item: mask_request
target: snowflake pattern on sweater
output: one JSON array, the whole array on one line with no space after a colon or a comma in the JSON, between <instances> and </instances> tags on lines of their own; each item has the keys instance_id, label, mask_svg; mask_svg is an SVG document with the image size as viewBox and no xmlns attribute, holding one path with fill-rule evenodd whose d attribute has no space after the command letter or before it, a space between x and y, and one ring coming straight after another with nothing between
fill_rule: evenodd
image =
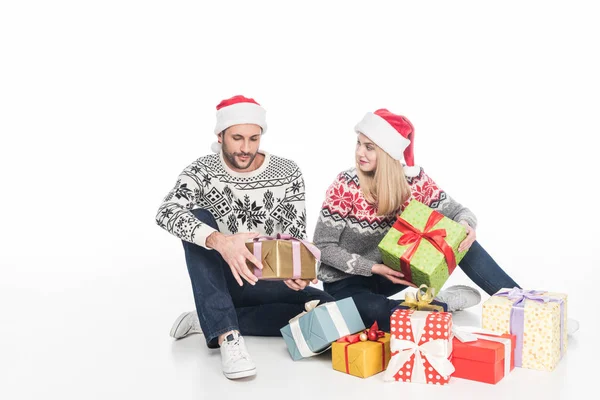
<instances>
[{"instance_id":1,"label":"snowflake pattern on sweater","mask_svg":"<svg viewBox=\"0 0 600 400\"><path fill-rule=\"evenodd\" d=\"M325 282L332 282L355 275L372 276L371 269L374 264L383 263L377 245L396 221L396 215L386 216L379 216L376 206L367 202L360 189L359 179L355 167L339 174L327 191L314 234L314 243L321 251L321 265L319 269L319 278ZM423 203L456 221L464 220L475 229L477 221L473 213L450 197L421 169L416 177L406 177L411 190L411 197L402 205L400 213L413 198Z\"/></svg>"},{"instance_id":2,"label":"snowflake pattern on sweater","mask_svg":"<svg viewBox=\"0 0 600 400\"><path fill-rule=\"evenodd\" d=\"M205 247L206 238L215 230L197 219L190 211L197 208L207 209L212 214L217 222L220 232L227 234L234 234L240 232L258 232L262 235L272 235L278 233L287 233L302 240L306 237L305 187L301 171L294 162L265 152L265 160L257 170L246 173L237 173L227 167L221 154L213 154L199 158L190 165L180 174L174 187L166 196L156 215L156 223L163 228L180 239Z\"/></svg>"}]
</instances>

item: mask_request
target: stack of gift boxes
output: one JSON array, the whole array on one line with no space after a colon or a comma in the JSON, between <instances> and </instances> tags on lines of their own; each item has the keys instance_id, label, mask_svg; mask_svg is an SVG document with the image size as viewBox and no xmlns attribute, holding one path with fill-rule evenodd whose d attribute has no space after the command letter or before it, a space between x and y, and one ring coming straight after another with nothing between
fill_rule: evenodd
<instances>
[{"instance_id":1,"label":"stack of gift boxes","mask_svg":"<svg viewBox=\"0 0 600 400\"><path fill-rule=\"evenodd\" d=\"M292 359L298 360L310 357L331 349L332 369L364 379L384 371L384 380L446 385L452 377L494 384L500 381L516 367L553 371L567 350L567 294L512 288L502 289L483 303L481 327L455 326L445 304L434 300L435 294L444 284L466 252L458 252L458 246L467 235L464 227L413 199L405 209L392 228L378 246L385 264L404 273L405 277L420 287L415 293L406 293L405 299L393 312L390 319L390 332L382 332L375 323L367 330L352 298L324 304L312 302L306 304L306 311L291 320L281 331ZM261 279L314 278L319 261L319 251L311 243L284 236L261 238L247 245L264 264Z\"/></svg>"}]
</instances>

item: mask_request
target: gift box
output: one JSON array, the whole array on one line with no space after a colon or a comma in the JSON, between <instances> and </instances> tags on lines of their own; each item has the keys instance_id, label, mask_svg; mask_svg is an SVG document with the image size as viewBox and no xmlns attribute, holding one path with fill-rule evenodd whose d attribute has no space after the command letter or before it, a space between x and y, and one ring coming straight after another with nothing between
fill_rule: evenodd
<instances>
[{"instance_id":1,"label":"gift box","mask_svg":"<svg viewBox=\"0 0 600 400\"><path fill-rule=\"evenodd\" d=\"M553 370L567 350L567 294L512 288L514 289L502 289L483 303L482 328L503 333L510 333L516 336L515 359L514 364L518 367L548 371Z\"/></svg>"},{"instance_id":2,"label":"gift box","mask_svg":"<svg viewBox=\"0 0 600 400\"><path fill-rule=\"evenodd\" d=\"M447 312L447 304L443 302L440 302L434 299L435 295L435 289L429 288L425 285L421 285L415 293L407 291L405 294L405 300L393 309L392 312L398 309L410 309L420 311L424 311Z\"/></svg>"},{"instance_id":3,"label":"gift box","mask_svg":"<svg viewBox=\"0 0 600 400\"><path fill-rule=\"evenodd\" d=\"M310 242L294 238L289 235L278 234L276 237L269 237L265 236L254 238L252 242L247 242L246 246L262 264L263 268L261 271L248 261L248 266L259 279L316 279L316 270L320 261L320 252L316 246Z\"/></svg>"},{"instance_id":4,"label":"gift box","mask_svg":"<svg viewBox=\"0 0 600 400\"><path fill-rule=\"evenodd\" d=\"M452 362L455 368L454 377L494 384L498 382L514 369L514 351L516 344L516 335L500 334L480 328L468 327L454 327Z\"/></svg>"},{"instance_id":5,"label":"gift box","mask_svg":"<svg viewBox=\"0 0 600 400\"><path fill-rule=\"evenodd\" d=\"M444 312L432 312L408 310L395 310L390 319L391 339L390 346L391 358L384 376L384 380L391 381L413 382L446 385L455 369L449 360L452 352L452 314Z\"/></svg>"},{"instance_id":6,"label":"gift box","mask_svg":"<svg viewBox=\"0 0 600 400\"><path fill-rule=\"evenodd\" d=\"M415 200L411 200L392 227L380 242L378 246L384 264L403 273L406 279L417 285L425 284L439 291L448 278L467 251L458 252L459 245L466 237L467 233L464 226L446 217L427 206Z\"/></svg>"},{"instance_id":7,"label":"gift box","mask_svg":"<svg viewBox=\"0 0 600 400\"><path fill-rule=\"evenodd\" d=\"M352 297L337 301L318 305L319 301L315 300L305 304L306 311L291 319L289 324L285 326L280 330L292 359L297 360L313 356L328 349L332 343L342 337L347 336L366 329Z\"/></svg>"},{"instance_id":8,"label":"gift box","mask_svg":"<svg viewBox=\"0 0 600 400\"><path fill-rule=\"evenodd\" d=\"M379 330L376 322L369 330L362 333L342 337L332 344L332 363L333 369L355 376L362 378L366 378L372 376L385 370L390 360L390 334L384 332Z\"/></svg>"}]
</instances>

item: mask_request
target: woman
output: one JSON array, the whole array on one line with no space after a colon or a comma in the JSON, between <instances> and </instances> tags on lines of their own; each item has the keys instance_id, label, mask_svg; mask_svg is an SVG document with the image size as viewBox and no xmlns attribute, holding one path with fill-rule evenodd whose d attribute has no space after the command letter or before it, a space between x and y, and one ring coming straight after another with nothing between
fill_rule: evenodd
<instances>
[{"instance_id":1,"label":"woman","mask_svg":"<svg viewBox=\"0 0 600 400\"><path fill-rule=\"evenodd\" d=\"M466 227L468 234L459 247L459 251L470 249L459 264L469 278L490 295L502 288L518 287L517 283L505 273L476 240L476 217L472 212L448 196L420 167L414 166L413 149L414 127L405 117L381 109L367 114L355 128L357 134L356 155L356 167L340 173L328 190L315 231L314 242L321 251L321 263L318 276L324 283L324 289L337 300L352 296L367 327L376 321L381 329L389 331L390 311L402 301L387 298L414 284L405 280L403 274L384 265L377 246L411 199L415 199ZM448 303L448 311L455 311L478 304L481 298L478 290L465 286L453 286L439 293L436 299Z\"/></svg>"}]
</instances>

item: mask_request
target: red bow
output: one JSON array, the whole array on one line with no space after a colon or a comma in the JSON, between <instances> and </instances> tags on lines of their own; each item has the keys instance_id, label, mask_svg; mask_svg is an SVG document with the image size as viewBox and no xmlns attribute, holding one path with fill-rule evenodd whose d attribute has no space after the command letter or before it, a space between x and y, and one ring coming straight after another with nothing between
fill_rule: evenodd
<instances>
[{"instance_id":1,"label":"red bow","mask_svg":"<svg viewBox=\"0 0 600 400\"><path fill-rule=\"evenodd\" d=\"M453 249L445 242L446 233L445 229L430 230L443 218L443 215L433 210L422 232L401 217L398 217L393 228L403 233L398 241L398 245L405 246L412 244L405 252L400 259L401 268L406 280L412 281L412 275L410 267L410 262L417 250L422 239L426 239L439 251L444 254L448 267L449 274L451 274L456 267L456 260Z\"/></svg>"},{"instance_id":2,"label":"red bow","mask_svg":"<svg viewBox=\"0 0 600 400\"><path fill-rule=\"evenodd\" d=\"M353 344L359 342L360 342L360 334L363 332L351 335L348 335L341 338L336 341L338 343L344 343Z\"/></svg>"},{"instance_id":3,"label":"red bow","mask_svg":"<svg viewBox=\"0 0 600 400\"><path fill-rule=\"evenodd\" d=\"M378 325L376 320L368 330L367 335L368 340L374 341L378 341L378 339L385 336L385 334L383 331L379 330Z\"/></svg>"}]
</instances>

